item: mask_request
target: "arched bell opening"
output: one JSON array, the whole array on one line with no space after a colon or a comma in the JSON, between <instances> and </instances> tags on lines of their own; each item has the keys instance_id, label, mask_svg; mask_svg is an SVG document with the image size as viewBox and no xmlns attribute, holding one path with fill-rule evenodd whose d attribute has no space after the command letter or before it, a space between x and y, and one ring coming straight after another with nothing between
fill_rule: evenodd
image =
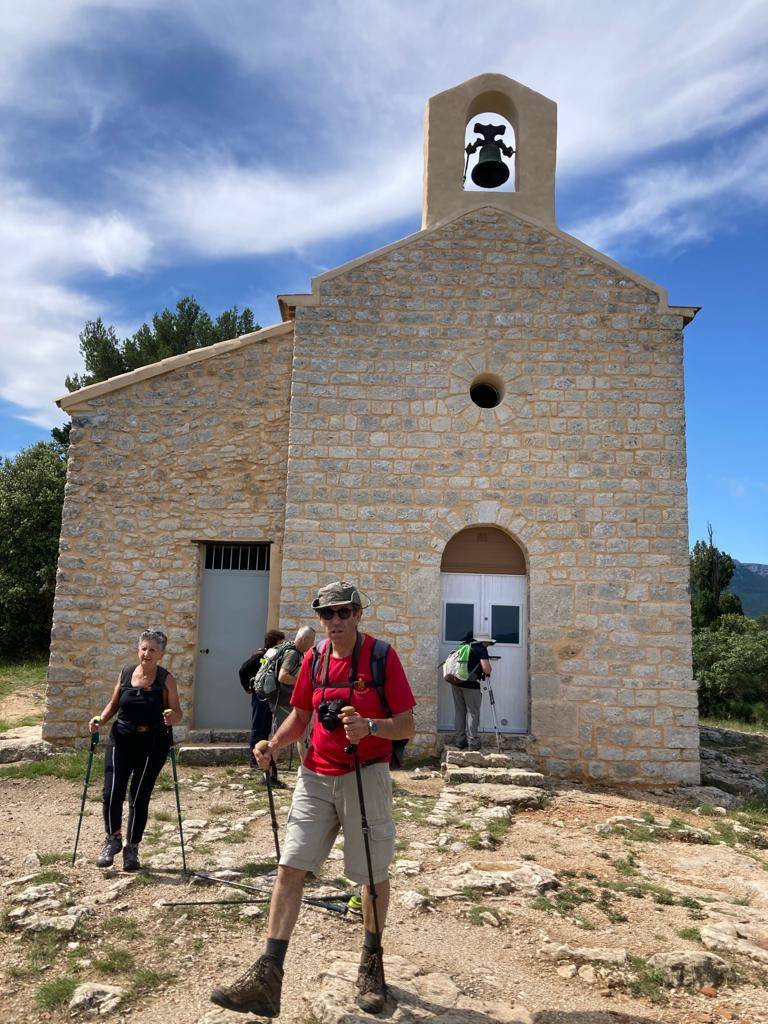
<instances>
[{"instance_id":1,"label":"arched bell opening","mask_svg":"<svg viewBox=\"0 0 768 1024\"><path fill-rule=\"evenodd\" d=\"M441 662L469 636L489 635L496 641L490 649L492 672L490 683L494 699L492 705L489 694L484 695L481 707L480 732L493 737L497 724L500 734L523 734L528 731L529 713L528 646L528 566L526 552L507 532L495 526L474 526L459 531L447 543L441 559L441 616L439 642ZM454 732L454 705L451 687L441 677L438 682L438 731L446 733Z\"/></svg>"},{"instance_id":2,"label":"arched bell opening","mask_svg":"<svg viewBox=\"0 0 768 1024\"><path fill-rule=\"evenodd\" d=\"M518 187L516 153L516 113L508 97L498 93L484 93L471 104L467 116L465 131L465 161L464 190L471 191L516 192Z\"/></svg>"}]
</instances>

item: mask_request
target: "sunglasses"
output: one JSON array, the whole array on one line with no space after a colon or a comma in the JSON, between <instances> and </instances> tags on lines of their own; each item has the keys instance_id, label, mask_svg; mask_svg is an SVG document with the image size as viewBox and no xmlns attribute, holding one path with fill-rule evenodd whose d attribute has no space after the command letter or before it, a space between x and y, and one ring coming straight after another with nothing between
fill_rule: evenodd
<instances>
[{"instance_id":1,"label":"sunglasses","mask_svg":"<svg viewBox=\"0 0 768 1024\"><path fill-rule=\"evenodd\" d=\"M323 608L317 609L317 613L322 620L327 621L331 621L336 615L341 620L346 620L350 618L355 610L354 607L347 606L339 608Z\"/></svg>"}]
</instances>

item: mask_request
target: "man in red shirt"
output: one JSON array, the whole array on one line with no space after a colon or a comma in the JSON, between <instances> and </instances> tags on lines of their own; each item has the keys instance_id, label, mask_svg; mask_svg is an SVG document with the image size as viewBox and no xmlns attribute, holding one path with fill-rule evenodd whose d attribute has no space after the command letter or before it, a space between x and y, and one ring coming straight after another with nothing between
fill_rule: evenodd
<instances>
[{"instance_id":1,"label":"man in red shirt","mask_svg":"<svg viewBox=\"0 0 768 1024\"><path fill-rule=\"evenodd\" d=\"M316 711L309 747L299 773L270 908L266 952L232 985L213 989L211 1000L227 1009L267 1017L279 1016L284 957L299 913L305 877L310 872L317 874L331 849L340 828L344 833L345 875L362 886L365 938L357 982L357 1003L365 1012L378 1013L384 1008L385 995L364 844L353 754L344 749L354 743L360 759L379 927L383 931L389 900L388 868L394 855L395 834L389 766L393 740L412 738L415 729L412 709L416 704L396 651L385 645L383 700L375 681L373 658L382 654L380 641L358 631L363 609L360 594L352 584L338 581L320 589L312 605L327 636L316 656L312 650L306 653L291 699L292 711L264 750L253 750L260 768L268 770L272 757L303 734L312 715Z\"/></svg>"}]
</instances>

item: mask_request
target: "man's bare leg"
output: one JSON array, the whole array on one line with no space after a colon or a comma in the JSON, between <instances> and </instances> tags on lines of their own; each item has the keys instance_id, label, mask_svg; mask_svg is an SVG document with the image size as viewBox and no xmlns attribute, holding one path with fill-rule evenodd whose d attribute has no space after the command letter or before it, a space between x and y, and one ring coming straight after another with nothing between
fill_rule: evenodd
<instances>
[{"instance_id":1,"label":"man's bare leg","mask_svg":"<svg viewBox=\"0 0 768 1024\"><path fill-rule=\"evenodd\" d=\"M280 864L278 868L277 877L271 899L267 935L268 939L289 940L295 926L301 907L304 883L307 872Z\"/></svg>"},{"instance_id":2,"label":"man's bare leg","mask_svg":"<svg viewBox=\"0 0 768 1024\"><path fill-rule=\"evenodd\" d=\"M388 879L375 885L377 895L376 906L379 928L383 932L387 916L390 893L390 883ZM361 887L363 921L365 930L372 933L376 931L373 910L373 902L368 884Z\"/></svg>"}]
</instances>

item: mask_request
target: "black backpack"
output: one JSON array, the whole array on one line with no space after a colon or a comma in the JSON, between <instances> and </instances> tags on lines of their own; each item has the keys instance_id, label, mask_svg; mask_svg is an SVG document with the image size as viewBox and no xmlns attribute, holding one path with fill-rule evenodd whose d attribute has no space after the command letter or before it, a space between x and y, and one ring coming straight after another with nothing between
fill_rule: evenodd
<instances>
[{"instance_id":1,"label":"black backpack","mask_svg":"<svg viewBox=\"0 0 768 1024\"><path fill-rule=\"evenodd\" d=\"M370 667L373 684L377 690L380 701L387 716L391 717L391 712L385 694L385 671L386 659L391 645L386 641L379 639L374 639L371 655ZM392 754L389 767L398 769L403 767L405 756L405 749L408 743L407 739L392 740ZM312 657L311 674L313 689L317 687L317 670L325 644L331 641L322 639L314 645Z\"/></svg>"}]
</instances>

